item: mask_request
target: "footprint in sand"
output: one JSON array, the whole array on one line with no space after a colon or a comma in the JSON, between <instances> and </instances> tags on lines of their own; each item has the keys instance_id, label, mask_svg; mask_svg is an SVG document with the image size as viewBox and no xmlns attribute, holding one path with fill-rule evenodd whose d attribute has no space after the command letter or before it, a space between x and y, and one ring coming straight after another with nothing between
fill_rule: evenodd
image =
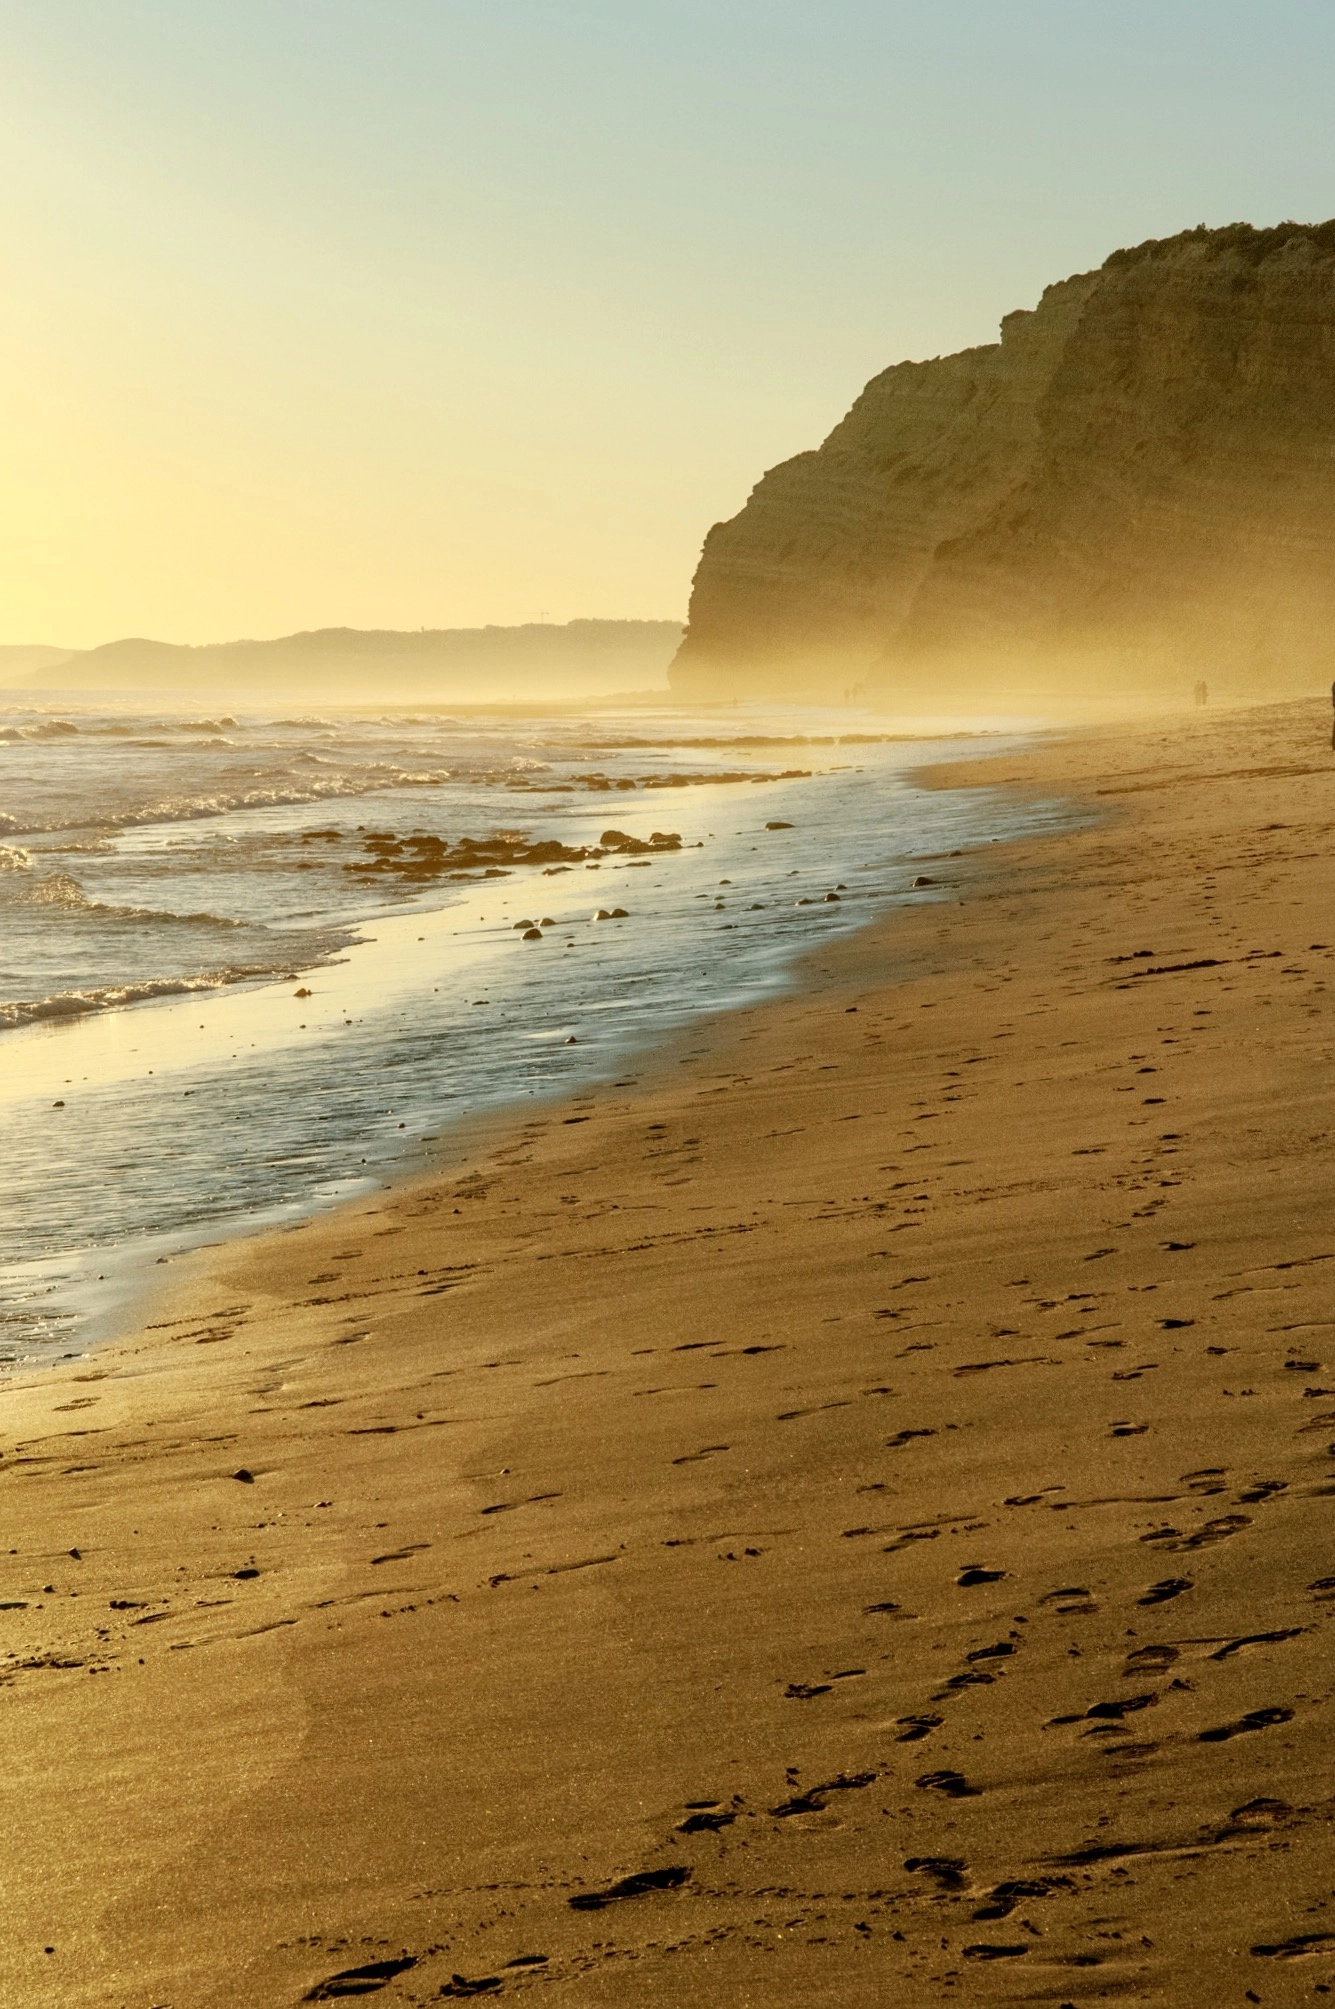
<instances>
[{"instance_id":1,"label":"footprint in sand","mask_svg":"<svg viewBox=\"0 0 1335 2009\"><path fill-rule=\"evenodd\" d=\"M1145 1595L1136 1601L1140 1606L1152 1606L1171 1600L1194 1588L1191 1580L1179 1578L1169 1578L1152 1585ZM1329 1581L1335 1586L1335 1578Z\"/></svg>"},{"instance_id":2,"label":"footprint in sand","mask_svg":"<svg viewBox=\"0 0 1335 2009\"><path fill-rule=\"evenodd\" d=\"M1287 1490L1288 1482L1275 1480L1262 1481L1242 1492L1238 1496L1240 1503L1261 1504Z\"/></svg>"},{"instance_id":3,"label":"footprint in sand","mask_svg":"<svg viewBox=\"0 0 1335 2009\"><path fill-rule=\"evenodd\" d=\"M632 1899L661 1891L677 1889L689 1880L693 1872L689 1866L672 1866L665 1868L634 1873L601 1890L578 1893L568 1899L569 1908L581 1910L597 1910L615 1902Z\"/></svg>"},{"instance_id":4,"label":"footprint in sand","mask_svg":"<svg viewBox=\"0 0 1335 2009\"><path fill-rule=\"evenodd\" d=\"M966 1888L967 1864L963 1859L935 1857L909 1857L904 1863L905 1871L927 1875L943 1889L951 1891L960 1891Z\"/></svg>"},{"instance_id":5,"label":"footprint in sand","mask_svg":"<svg viewBox=\"0 0 1335 2009\"><path fill-rule=\"evenodd\" d=\"M1091 1720L1104 1725L1119 1722L1124 1716L1158 1705L1158 1694L1151 1692L1130 1697L1098 1702L1078 1714L1058 1716L1050 1719L1045 1727L1057 1727Z\"/></svg>"},{"instance_id":6,"label":"footprint in sand","mask_svg":"<svg viewBox=\"0 0 1335 2009\"><path fill-rule=\"evenodd\" d=\"M1097 1612L1098 1606L1089 1590L1082 1587L1063 1587L1046 1594L1039 1602L1045 1606L1052 1606L1059 1615L1086 1615Z\"/></svg>"},{"instance_id":7,"label":"footprint in sand","mask_svg":"<svg viewBox=\"0 0 1335 2009\"><path fill-rule=\"evenodd\" d=\"M1072 1879L1060 1876L1000 1882L993 1889L988 1902L974 1911L973 1916L976 1921L1008 1918L1021 1902L1047 1897L1062 1892L1071 1892L1076 1888Z\"/></svg>"},{"instance_id":8,"label":"footprint in sand","mask_svg":"<svg viewBox=\"0 0 1335 2009\"><path fill-rule=\"evenodd\" d=\"M1243 1635L1228 1641L1208 1657L1213 1661L1222 1661L1252 1646L1281 1643L1304 1634L1309 1628L1299 1626L1251 1635Z\"/></svg>"},{"instance_id":9,"label":"footprint in sand","mask_svg":"<svg viewBox=\"0 0 1335 2009\"><path fill-rule=\"evenodd\" d=\"M1335 1936L1327 1932L1295 1936L1285 1941L1271 1944L1258 1944L1250 1949L1253 1956L1289 1960L1330 1953L1335 1950Z\"/></svg>"},{"instance_id":10,"label":"footprint in sand","mask_svg":"<svg viewBox=\"0 0 1335 2009\"><path fill-rule=\"evenodd\" d=\"M864 1676L867 1670L860 1668L830 1673L824 1683L790 1683L785 1690L785 1699L809 1699L830 1692L833 1682Z\"/></svg>"},{"instance_id":11,"label":"footprint in sand","mask_svg":"<svg viewBox=\"0 0 1335 2009\"><path fill-rule=\"evenodd\" d=\"M1212 1728L1198 1733L1198 1741L1221 1742L1230 1740L1236 1736L1256 1731L1292 1720L1295 1712L1288 1707L1271 1707L1252 1711L1230 1723Z\"/></svg>"},{"instance_id":12,"label":"footprint in sand","mask_svg":"<svg viewBox=\"0 0 1335 2009\"><path fill-rule=\"evenodd\" d=\"M360 1996L380 1991L394 1978L417 1965L417 1957L405 1955L396 1959L389 1959L342 1971L316 1984L302 1999L308 2002L319 2002Z\"/></svg>"},{"instance_id":13,"label":"footprint in sand","mask_svg":"<svg viewBox=\"0 0 1335 2009\"><path fill-rule=\"evenodd\" d=\"M1142 1543L1160 1545L1167 1552L1196 1550L1216 1544L1252 1525L1249 1516L1231 1515L1212 1519L1191 1535L1182 1535L1179 1530L1169 1527L1154 1531L1139 1538Z\"/></svg>"},{"instance_id":14,"label":"footprint in sand","mask_svg":"<svg viewBox=\"0 0 1335 2009\"><path fill-rule=\"evenodd\" d=\"M1139 1672L1159 1672L1173 1665L1180 1658L1180 1649L1167 1643L1149 1646L1130 1652L1125 1661L1123 1672L1129 1675Z\"/></svg>"},{"instance_id":15,"label":"footprint in sand","mask_svg":"<svg viewBox=\"0 0 1335 2009\"><path fill-rule=\"evenodd\" d=\"M937 1791L950 1798L977 1797L981 1795L981 1789L971 1786L960 1772L949 1770L939 1770L920 1777L915 1782L917 1789Z\"/></svg>"},{"instance_id":16,"label":"footprint in sand","mask_svg":"<svg viewBox=\"0 0 1335 2009\"><path fill-rule=\"evenodd\" d=\"M685 1834L716 1832L733 1823L737 1817L736 1809L730 1809L718 1802L687 1803L687 1817L676 1826L675 1832Z\"/></svg>"},{"instance_id":17,"label":"footprint in sand","mask_svg":"<svg viewBox=\"0 0 1335 2009\"><path fill-rule=\"evenodd\" d=\"M768 1811L774 1818L786 1818L803 1814L825 1811L825 1796L835 1791L860 1790L874 1783L878 1775L874 1771L852 1775L841 1774L830 1780L815 1786Z\"/></svg>"}]
</instances>

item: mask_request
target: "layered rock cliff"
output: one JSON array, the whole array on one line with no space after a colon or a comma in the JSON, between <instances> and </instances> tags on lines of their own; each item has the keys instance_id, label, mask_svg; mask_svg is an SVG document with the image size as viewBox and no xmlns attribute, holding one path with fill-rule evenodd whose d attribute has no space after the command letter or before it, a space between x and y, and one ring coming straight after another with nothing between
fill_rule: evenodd
<instances>
[{"instance_id":1,"label":"layered rock cliff","mask_svg":"<svg viewBox=\"0 0 1335 2009\"><path fill-rule=\"evenodd\" d=\"M696 695L833 691L851 685L946 696L1029 688L1187 688L1194 677L1264 693L1313 688L1335 675L1335 223L1197 230L1114 253L1098 270L1049 287L1035 310L1006 317L1000 343L923 363L902 363L875 377L823 445L767 473L739 516L710 530L695 580L687 632L671 672L675 689Z\"/></svg>"}]
</instances>

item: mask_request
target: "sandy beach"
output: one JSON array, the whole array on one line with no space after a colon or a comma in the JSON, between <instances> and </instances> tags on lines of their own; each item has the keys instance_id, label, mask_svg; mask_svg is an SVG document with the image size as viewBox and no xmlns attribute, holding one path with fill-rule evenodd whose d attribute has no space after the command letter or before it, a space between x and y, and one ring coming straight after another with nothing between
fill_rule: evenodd
<instances>
[{"instance_id":1,"label":"sandy beach","mask_svg":"<svg viewBox=\"0 0 1335 2009\"><path fill-rule=\"evenodd\" d=\"M943 897L815 953L789 998L712 1021L623 1086L478 1131L456 1163L324 1218L200 1257L133 1337L6 1391L3 1424L4 1999L58 2009L247 2009L373 1994L387 2006L474 1995L586 2005L1156 2004L1297 2003L1335 1989L1329 1604L1335 1597L1335 1080L1328 984L1335 966L1329 718L1316 702L1053 736L1024 754L937 770L930 786L990 782L1085 802L1092 819L1075 834L929 865Z\"/></svg>"}]
</instances>

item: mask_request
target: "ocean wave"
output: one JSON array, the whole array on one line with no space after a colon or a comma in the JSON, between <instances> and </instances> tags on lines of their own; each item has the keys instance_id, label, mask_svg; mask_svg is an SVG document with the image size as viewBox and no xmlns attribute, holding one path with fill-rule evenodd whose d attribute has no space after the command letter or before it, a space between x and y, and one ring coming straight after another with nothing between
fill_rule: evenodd
<instances>
[{"instance_id":1,"label":"ocean wave","mask_svg":"<svg viewBox=\"0 0 1335 2009\"><path fill-rule=\"evenodd\" d=\"M92 908L95 904L76 880L66 874L54 873L22 888L16 895L16 902L23 905L67 908Z\"/></svg>"},{"instance_id":2,"label":"ocean wave","mask_svg":"<svg viewBox=\"0 0 1335 2009\"><path fill-rule=\"evenodd\" d=\"M32 854L20 847L11 847L0 845L0 872L23 871L30 869L32 862Z\"/></svg>"},{"instance_id":3,"label":"ocean wave","mask_svg":"<svg viewBox=\"0 0 1335 2009\"><path fill-rule=\"evenodd\" d=\"M180 737L169 739L138 735L123 739L122 744L135 750L165 751L179 757L200 752L213 752L230 750L239 743L224 735L212 735L208 737ZM169 728L157 728L163 732Z\"/></svg>"},{"instance_id":4,"label":"ocean wave","mask_svg":"<svg viewBox=\"0 0 1335 2009\"><path fill-rule=\"evenodd\" d=\"M2 906L56 908L74 912L83 912L100 920L169 926L202 926L225 929L246 929L267 933L263 925L203 910L185 914L169 910L96 901L77 880L67 874L53 873L35 881L6 885ZM0 871L25 869L21 866L10 866L7 861L20 858L29 864L28 854L0 848Z\"/></svg>"},{"instance_id":5,"label":"ocean wave","mask_svg":"<svg viewBox=\"0 0 1335 2009\"><path fill-rule=\"evenodd\" d=\"M60 720L41 720L32 725L0 727L0 741L11 743L26 741L40 741L79 736L80 728L71 722Z\"/></svg>"},{"instance_id":6,"label":"ocean wave","mask_svg":"<svg viewBox=\"0 0 1335 2009\"><path fill-rule=\"evenodd\" d=\"M37 1000L0 1001L0 1031L42 1021L65 1019L169 997L217 990L242 982L288 974L290 964L230 968L189 977L160 978L114 986L59 992Z\"/></svg>"},{"instance_id":7,"label":"ocean wave","mask_svg":"<svg viewBox=\"0 0 1335 2009\"><path fill-rule=\"evenodd\" d=\"M454 778L453 770L434 768L418 771L379 765L373 769L310 778L189 795L162 797L127 808L47 819L33 818L24 822L0 812L0 837L50 834L92 826L106 831L154 824L204 820L246 810L294 806L328 800L355 797L403 787L442 787Z\"/></svg>"},{"instance_id":8,"label":"ocean wave","mask_svg":"<svg viewBox=\"0 0 1335 2009\"><path fill-rule=\"evenodd\" d=\"M357 796L403 786L445 785L452 777L451 769L435 769L412 772L386 766L351 774L333 774L325 778L313 777L307 782L246 787L214 794L161 799L105 820L123 828L161 822L190 821L258 808L294 806L309 802Z\"/></svg>"}]
</instances>

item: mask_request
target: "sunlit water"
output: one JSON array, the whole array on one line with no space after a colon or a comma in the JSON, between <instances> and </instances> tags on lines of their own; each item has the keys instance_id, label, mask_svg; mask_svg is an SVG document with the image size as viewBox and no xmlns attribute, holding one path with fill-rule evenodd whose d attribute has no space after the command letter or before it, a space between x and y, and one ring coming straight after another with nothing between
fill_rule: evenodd
<instances>
[{"instance_id":1,"label":"sunlit water","mask_svg":"<svg viewBox=\"0 0 1335 2009\"><path fill-rule=\"evenodd\" d=\"M910 887L922 860L1070 822L1068 805L1013 802L990 789L933 793L912 785L914 766L979 750L976 738L898 739L848 713L740 708L697 714L667 706L519 718L409 714L187 719L116 711L0 712L0 1365L76 1353L113 1328L153 1263L205 1240L331 1205L422 1159L459 1118L619 1075L641 1053L694 1018L776 992L800 953L896 904L944 897ZM464 869L440 847L496 836L605 855Z\"/></svg>"}]
</instances>

